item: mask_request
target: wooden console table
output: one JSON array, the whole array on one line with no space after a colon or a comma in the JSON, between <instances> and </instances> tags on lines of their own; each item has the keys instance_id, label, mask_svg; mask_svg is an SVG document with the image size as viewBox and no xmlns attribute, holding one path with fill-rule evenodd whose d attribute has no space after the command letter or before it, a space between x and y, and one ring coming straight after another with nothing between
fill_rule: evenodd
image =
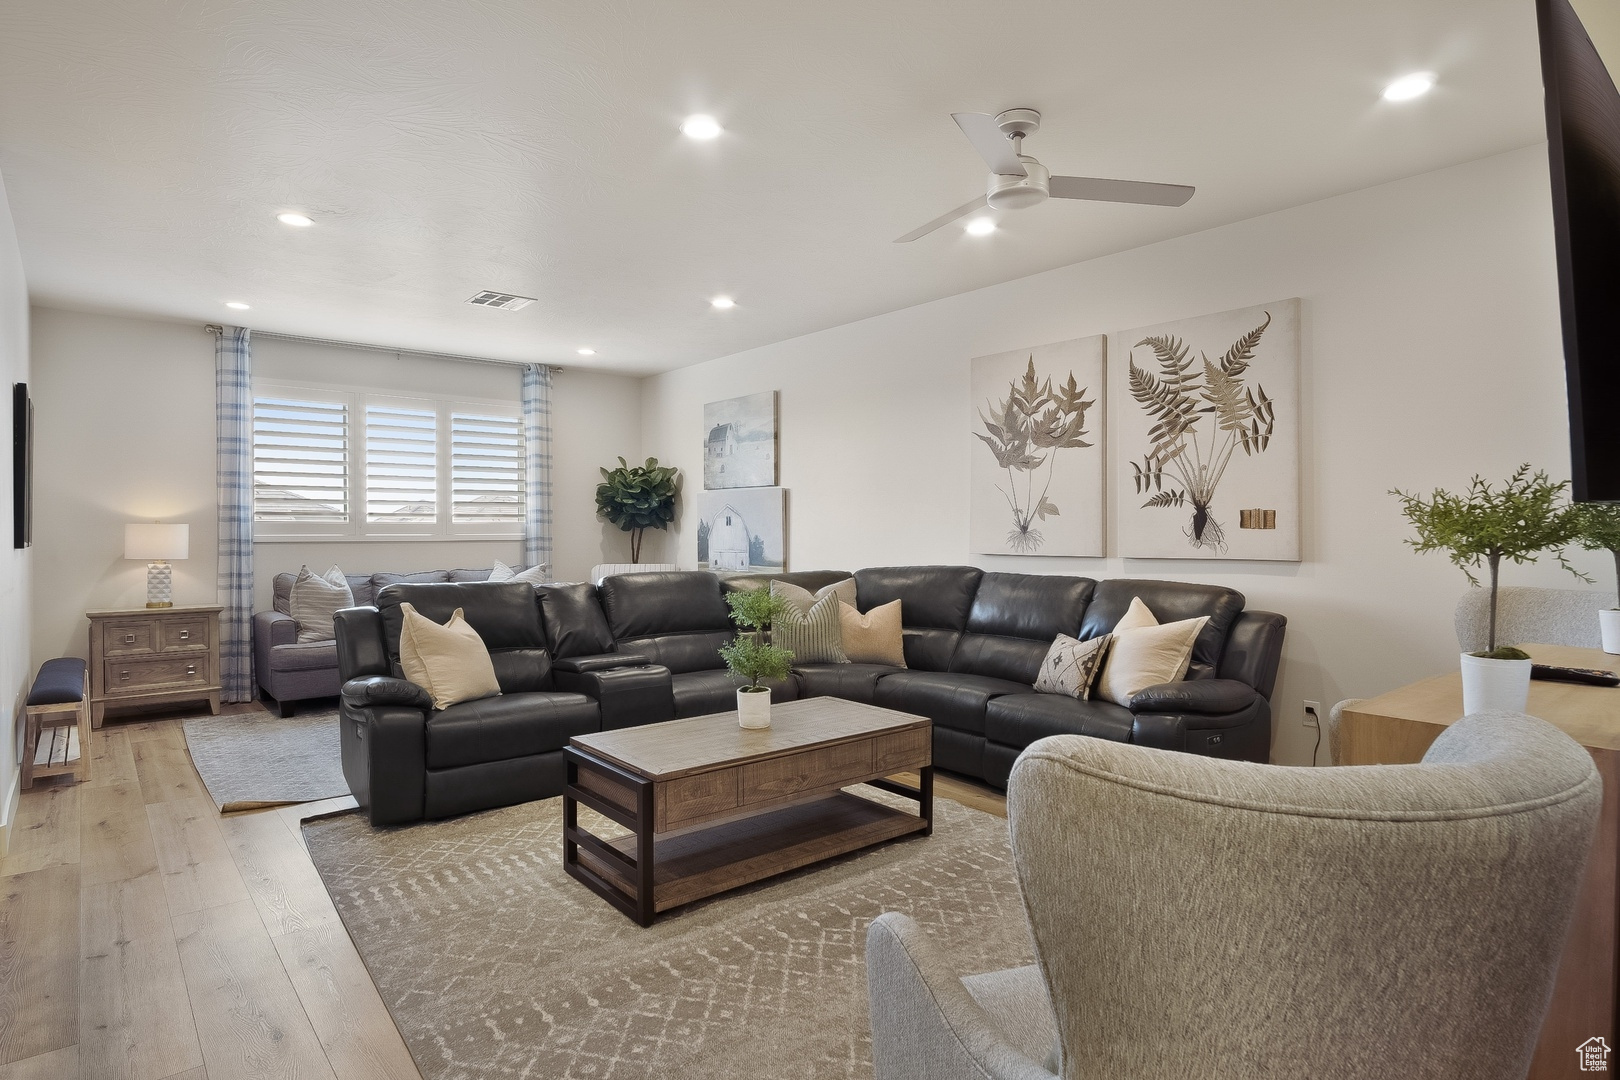
<instances>
[{"instance_id":1,"label":"wooden console table","mask_svg":"<svg viewBox=\"0 0 1620 1080\"><path fill-rule=\"evenodd\" d=\"M144 608L88 612L92 728L102 727L106 708L205 700L216 715L220 707L219 604L148 609Z\"/></svg>"},{"instance_id":2,"label":"wooden console table","mask_svg":"<svg viewBox=\"0 0 1620 1080\"><path fill-rule=\"evenodd\" d=\"M1617 978L1620 974L1620 899L1616 893L1620 874L1620 688L1533 680L1526 711L1559 727L1589 750L1602 778L1604 789L1600 823L1548 1015L1529 1075L1532 1080L1549 1080L1575 1075L1577 1046L1597 1035L1613 1046L1617 1031ZM1361 702L1342 714L1341 740L1343 765L1414 763L1419 760L1437 736L1462 715L1461 678L1455 670ZM1545 645L1524 645L1535 661L1560 666L1620 670L1620 658L1598 650Z\"/></svg>"}]
</instances>

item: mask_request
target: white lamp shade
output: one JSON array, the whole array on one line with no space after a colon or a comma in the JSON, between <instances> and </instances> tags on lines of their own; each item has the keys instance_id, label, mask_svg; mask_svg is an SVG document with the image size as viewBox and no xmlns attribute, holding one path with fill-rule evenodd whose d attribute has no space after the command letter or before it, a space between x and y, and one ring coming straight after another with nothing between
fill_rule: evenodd
<instances>
[{"instance_id":1,"label":"white lamp shade","mask_svg":"<svg viewBox=\"0 0 1620 1080\"><path fill-rule=\"evenodd\" d=\"M151 561L185 560L189 556L189 526L185 524L167 524L141 523L125 525L125 558L130 560Z\"/></svg>"}]
</instances>

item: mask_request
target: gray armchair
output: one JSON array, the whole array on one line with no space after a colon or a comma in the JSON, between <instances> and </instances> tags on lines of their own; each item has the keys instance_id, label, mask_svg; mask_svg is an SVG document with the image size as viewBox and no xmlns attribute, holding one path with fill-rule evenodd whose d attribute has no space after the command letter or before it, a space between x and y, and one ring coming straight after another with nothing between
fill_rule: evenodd
<instances>
[{"instance_id":1,"label":"gray armchair","mask_svg":"<svg viewBox=\"0 0 1620 1080\"><path fill-rule=\"evenodd\" d=\"M1611 591L1505 586L1499 589L1498 606L1497 645L1514 645L1532 643L1598 648L1601 643L1598 611L1614 606L1615 594ZM1461 651L1470 652L1486 649L1489 621L1489 589L1471 588L1460 597L1454 616L1454 624Z\"/></svg>"},{"instance_id":2,"label":"gray armchair","mask_svg":"<svg viewBox=\"0 0 1620 1080\"><path fill-rule=\"evenodd\" d=\"M1038 965L962 979L917 924L893 912L874 920L866 942L877 1080L1108 1080L1192 1076L1202 1079L1419 1077L1503 1080L1525 1076L1545 1012L1601 802L1601 783L1588 753L1544 721L1514 714L1483 714L1462 720L1440 735L1420 765L1292 769L1192 756L1076 736L1054 736L1031 745L1014 768L1008 799L1012 842Z\"/></svg>"}]
</instances>

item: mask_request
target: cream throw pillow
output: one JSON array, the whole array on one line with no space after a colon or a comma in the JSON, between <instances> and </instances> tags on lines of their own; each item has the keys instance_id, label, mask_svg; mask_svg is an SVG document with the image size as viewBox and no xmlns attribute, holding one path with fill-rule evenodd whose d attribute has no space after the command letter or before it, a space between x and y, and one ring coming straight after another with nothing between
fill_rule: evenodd
<instances>
[{"instance_id":1,"label":"cream throw pillow","mask_svg":"<svg viewBox=\"0 0 1620 1080\"><path fill-rule=\"evenodd\" d=\"M297 643L305 643L335 640L334 615L337 610L355 606L352 592L342 571L334 564L324 574L316 575L304 564L291 587L289 599L289 613L298 624Z\"/></svg>"},{"instance_id":2,"label":"cream throw pillow","mask_svg":"<svg viewBox=\"0 0 1620 1080\"><path fill-rule=\"evenodd\" d=\"M839 603L838 608L841 624L843 649L849 662L881 664L905 667L901 613L901 601L897 600L874 608L863 615L854 606Z\"/></svg>"},{"instance_id":3,"label":"cream throw pillow","mask_svg":"<svg viewBox=\"0 0 1620 1080\"><path fill-rule=\"evenodd\" d=\"M1147 687L1181 680L1186 674L1195 641L1208 620L1207 616L1160 625L1140 598L1133 598L1131 606L1112 632L1112 643L1093 695L1128 708L1132 697Z\"/></svg>"},{"instance_id":4,"label":"cream throw pillow","mask_svg":"<svg viewBox=\"0 0 1620 1080\"><path fill-rule=\"evenodd\" d=\"M400 663L407 680L427 690L436 709L444 709L458 703L499 695L501 691L487 648L478 634L464 619L463 609L456 608L447 624L441 625L417 612L410 603L401 603L400 608L403 618L400 641Z\"/></svg>"}]
</instances>

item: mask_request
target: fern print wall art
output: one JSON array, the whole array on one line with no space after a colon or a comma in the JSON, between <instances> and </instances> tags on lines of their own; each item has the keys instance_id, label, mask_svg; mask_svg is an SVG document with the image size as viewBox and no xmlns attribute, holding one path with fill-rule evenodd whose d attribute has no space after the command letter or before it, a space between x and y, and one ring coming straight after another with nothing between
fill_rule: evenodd
<instances>
[{"instance_id":1,"label":"fern print wall art","mask_svg":"<svg viewBox=\"0 0 1620 1080\"><path fill-rule=\"evenodd\" d=\"M1118 530L1118 554L1128 557L1298 561L1299 555L1299 299L1289 300L1109 335L1110 416L1115 425L1116 463L1112 471L1112 494Z\"/></svg>"},{"instance_id":2,"label":"fern print wall art","mask_svg":"<svg viewBox=\"0 0 1620 1080\"><path fill-rule=\"evenodd\" d=\"M974 553L1055 556L1100 556L1104 554L1104 418L1105 338L1101 335L976 358L971 362L970 459L970 548Z\"/></svg>"}]
</instances>

